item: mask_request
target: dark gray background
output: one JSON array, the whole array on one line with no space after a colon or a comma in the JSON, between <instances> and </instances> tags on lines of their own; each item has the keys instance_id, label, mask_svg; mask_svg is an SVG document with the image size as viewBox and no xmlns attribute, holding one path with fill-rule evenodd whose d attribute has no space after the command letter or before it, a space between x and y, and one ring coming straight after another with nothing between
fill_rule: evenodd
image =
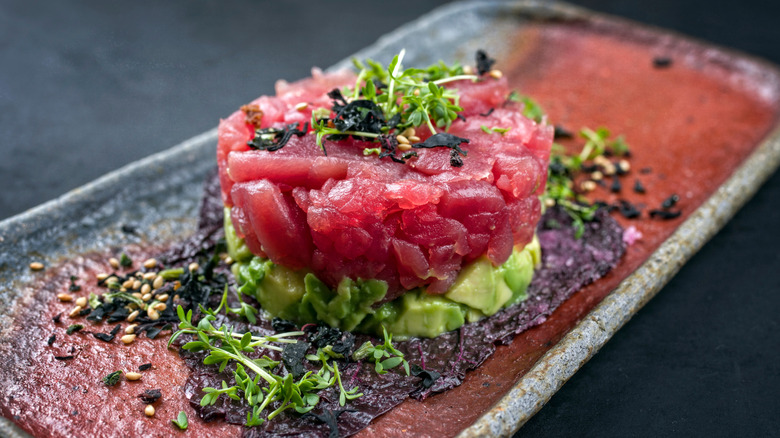
<instances>
[{"instance_id":1,"label":"dark gray background","mask_svg":"<svg viewBox=\"0 0 780 438\"><path fill-rule=\"evenodd\" d=\"M42 2L3 0L0 4L0 165L0 219L19 213L130 162L166 148L215 126L218 119L257 95L271 92L275 78L297 79L307 75L311 65L327 66L374 42L377 37L426 12L445 1L331 2L102 1ZM768 436L780 434L780 326L780 258L776 249L780 244L778 203L780 176L776 173L749 204L631 321L520 431L519 436ZM772 1L635 1L578 0L575 4L669 28L780 63L780 12Z\"/></svg>"}]
</instances>

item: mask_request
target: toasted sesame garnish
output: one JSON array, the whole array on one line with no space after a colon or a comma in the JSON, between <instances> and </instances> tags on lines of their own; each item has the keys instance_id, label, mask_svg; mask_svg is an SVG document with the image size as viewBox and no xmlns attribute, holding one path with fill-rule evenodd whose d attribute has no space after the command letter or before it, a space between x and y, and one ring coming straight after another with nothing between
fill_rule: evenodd
<instances>
[{"instance_id":1,"label":"toasted sesame garnish","mask_svg":"<svg viewBox=\"0 0 780 438\"><path fill-rule=\"evenodd\" d=\"M151 281L155 280L157 276L157 274L153 272L147 272L142 275L142 277L144 280Z\"/></svg>"},{"instance_id":2,"label":"toasted sesame garnish","mask_svg":"<svg viewBox=\"0 0 780 438\"><path fill-rule=\"evenodd\" d=\"M137 290L141 287L142 283L140 280L134 280L130 289Z\"/></svg>"},{"instance_id":3,"label":"toasted sesame garnish","mask_svg":"<svg viewBox=\"0 0 780 438\"><path fill-rule=\"evenodd\" d=\"M135 381L140 380L142 376L140 373L134 372L127 372L125 375L126 379L129 381Z\"/></svg>"},{"instance_id":4,"label":"toasted sesame garnish","mask_svg":"<svg viewBox=\"0 0 780 438\"><path fill-rule=\"evenodd\" d=\"M133 343L136 338L136 335L134 334L127 334L123 336L122 335L121 342L125 344L129 344Z\"/></svg>"},{"instance_id":5,"label":"toasted sesame garnish","mask_svg":"<svg viewBox=\"0 0 780 438\"><path fill-rule=\"evenodd\" d=\"M168 306L164 303L161 302L156 304L153 307L154 310L160 311L164 311L167 307Z\"/></svg>"},{"instance_id":6,"label":"toasted sesame garnish","mask_svg":"<svg viewBox=\"0 0 780 438\"><path fill-rule=\"evenodd\" d=\"M148 259L143 262L143 266L148 269L152 269L156 267L157 265L157 260L153 258L149 258L151 259Z\"/></svg>"},{"instance_id":7,"label":"toasted sesame garnish","mask_svg":"<svg viewBox=\"0 0 780 438\"><path fill-rule=\"evenodd\" d=\"M133 286L134 280L132 279L128 279L121 284L121 288L122 287L126 289L132 289L132 284Z\"/></svg>"},{"instance_id":8,"label":"toasted sesame garnish","mask_svg":"<svg viewBox=\"0 0 780 438\"><path fill-rule=\"evenodd\" d=\"M408 137L408 140L413 143L417 143L420 142L420 137L416 136L417 135L413 135Z\"/></svg>"},{"instance_id":9,"label":"toasted sesame garnish","mask_svg":"<svg viewBox=\"0 0 780 438\"><path fill-rule=\"evenodd\" d=\"M467 65L463 66L463 73L467 75L470 75L474 74L474 68L470 65Z\"/></svg>"},{"instance_id":10,"label":"toasted sesame garnish","mask_svg":"<svg viewBox=\"0 0 780 438\"><path fill-rule=\"evenodd\" d=\"M109 259L109 263L112 268L117 269L118 269L120 265L119 260L113 257Z\"/></svg>"},{"instance_id":11,"label":"toasted sesame garnish","mask_svg":"<svg viewBox=\"0 0 780 438\"><path fill-rule=\"evenodd\" d=\"M134 334L134 331L138 324L131 324L125 328L125 333L128 334Z\"/></svg>"},{"instance_id":12,"label":"toasted sesame garnish","mask_svg":"<svg viewBox=\"0 0 780 438\"><path fill-rule=\"evenodd\" d=\"M110 274L106 273L100 273L96 275L96 279L99 281L103 281L107 279L108 278Z\"/></svg>"},{"instance_id":13,"label":"toasted sesame garnish","mask_svg":"<svg viewBox=\"0 0 780 438\"><path fill-rule=\"evenodd\" d=\"M57 296L58 299L63 302L69 302L73 301L73 297L71 294L65 293L59 293Z\"/></svg>"},{"instance_id":14,"label":"toasted sesame garnish","mask_svg":"<svg viewBox=\"0 0 780 438\"><path fill-rule=\"evenodd\" d=\"M408 138L412 136L415 136L416 132L414 128L413 127L409 127L407 128L400 134Z\"/></svg>"},{"instance_id":15,"label":"toasted sesame garnish","mask_svg":"<svg viewBox=\"0 0 780 438\"><path fill-rule=\"evenodd\" d=\"M604 178L602 172L598 171L595 171L591 173L591 179L595 181L598 181Z\"/></svg>"},{"instance_id":16,"label":"toasted sesame garnish","mask_svg":"<svg viewBox=\"0 0 780 438\"><path fill-rule=\"evenodd\" d=\"M140 288L140 293L143 295L147 294L151 292L151 286L148 284L143 284Z\"/></svg>"},{"instance_id":17,"label":"toasted sesame garnish","mask_svg":"<svg viewBox=\"0 0 780 438\"><path fill-rule=\"evenodd\" d=\"M146 293L148 294L144 294L141 298L145 302L150 300L152 297L151 293Z\"/></svg>"},{"instance_id":18,"label":"toasted sesame garnish","mask_svg":"<svg viewBox=\"0 0 780 438\"><path fill-rule=\"evenodd\" d=\"M151 404L146 406L144 412L146 416L151 417L155 415L155 409Z\"/></svg>"},{"instance_id":19,"label":"toasted sesame garnish","mask_svg":"<svg viewBox=\"0 0 780 438\"><path fill-rule=\"evenodd\" d=\"M294 108L298 111L302 111L306 109L308 107L308 103L306 102L301 102L297 104L296 104Z\"/></svg>"},{"instance_id":20,"label":"toasted sesame garnish","mask_svg":"<svg viewBox=\"0 0 780 438\"><path fill-rule=\"evenodd\" d=\"M153 308L148 308L147 311L147 315L150 320L154 321L158 320L160 316L158 312L158 311Z\"/></svg>"},{"instance_id":21,"label":"toasted sesame garnish","mask_svg":"<svg viewBox=\"0 0 780 438\"><path fill-rule=\"evenodd\" d=\"M545 206L550 207L551 207L555 206L556 202L554 199L548 198L546 199L545 200Z\"/></svg>"},{"instance_id":22,"label":"toasted sesame garnish","mask_svg":"<svg viewBox=\"0 0 780 438\"><path fill-rule=\"evenodd\" d=\"M580 188L585 191L591 191L595 189L597 184L593 181L587 180L589 181L584 181L580 184Z\"/></svg>"},{"instance_id":23,"label":"toasted sesame garnish","mask_svg":"<svg viewBox=\"0 0 780 438\"><path fill-rule=\"evenodd\" d=\"M167 294L162 294L156 297L159 301L167 301L169 297L169 295Z\"/></svg>"},{"instance_id":24,"label":"toasted sesame garnish","mask_svg":"<svg viewBox=\"0 0 780 438\"><path fill-rule=\"evenodd\" d=\"M80 297L76 300L76 304L81 307L84 308L87 306L88 301L86 297Z\"/></svg>"},{"instance_id":25,"label":"toasted sesame garnish","mask_svg":"<svg viewBox=\"0 0 780 438\"><path fill-rule=\"evenodd\" d=\"M133 322L138 316L140 311L136 310L132 312L131 312L126 319L129 322Z\"/></svg>"},{"instance_id":26,"label":"toasted sesame garnish","mask_svg":"<svg viewBox=\"0 0 780 438\"><path fill-rule=\"evenodd\" d=\"M619 168L624 172L628 172L630 169L630 163L629 161L625 159L621 159L618 163Z\"/></svg>"},{"instance_id":27,"label":"toasted sesame garnish","mask_svg":"<svg viewBox=\"0 0 780 438\"><path fill-rule=\"evenodd\" d=\"M398 149L401 151L407 151L412 149L411 145L408 143L399 143L398 145Z\"/></svg>"},{"instance_id":28,"label":"toasted sesame garnish","mask_svg":"<svg viewBox=\"0 0 780 438\"><path fill-rule=\"evenodd\" d=\"M197 271L199 268L199 264L194 262L189 264L188 269L190 271Z\"/></svg>"},{"instance_id":29,"label":"toasted sesame garnish","mask_svg":"<svg viewBox=\"0 0 780 438\"><path fill-rule=\"evenodd\" d=\"M164 283L164 281L163 277L157 276L159 277L155 278L152 284L152 286L154 289L158 289L162 287Z\"/></svg>"},{"instance_id":30,"label":"toasted sesame garnish","mask_svg":"<svg viewBox=\"0 0 780 438\"><path fill-rule=\"evenodd\" d=\"M410 143L408 139L403 135L397 135L396 138L397 142L398 140L399 145L402 144L408 144Z\"/></svg>"},{"instance_id":31,"label":"toasted sesame garnish","mask_svg":"<svg viewBox=\"0 0 780 438\"><path fill-rule=\"evenodd\" d=\"M496 79L499 79L503 77L503 73L500 70L494 69L487 73L492 77Z\"/></svg>"},{"instance_id":32,"label":"toasted sesame garnish","mask_svg":"<svg viewBox=\"0 0 780 438\"><path fill-rule=\"evenodd\" d=\"M29 264L29 268L34 271L39 271L44 269L44 267L43 263L39 262L33 262Z\"/></svg>"},{"instance_id":33,"label":"toasted sesame garnish","mask_svg":"<svg viewBox=\"0 0 780 438\"><path fill-rule=\"evenodd\" d=\"M181 286L181 282L177 280L175 282L174 280L174 285L173 289L174 291L178 290Z\"/></svg>"},{"instance_id":34,"label":"toasted sesame garnish","mask_svg":"<svg viewBox=\"0 0 780 438\"><path fill-rule=\"evenodd\" d=\"M232 258L232 257L229 256L224 259L225 264L230 265L235 261Z\"/></svg>"},{"instance_id":35,"label":"toasted sesame garnish","mask_svg":"<svg viewBox=\"0 0 780 438\"><path fill-rule=\"evenodd\" d=\"M79 314L83 308L80 306L75 306L71 311L69 314L70 317L73 318L79 315Z\"/></svg>"}]
</instances>

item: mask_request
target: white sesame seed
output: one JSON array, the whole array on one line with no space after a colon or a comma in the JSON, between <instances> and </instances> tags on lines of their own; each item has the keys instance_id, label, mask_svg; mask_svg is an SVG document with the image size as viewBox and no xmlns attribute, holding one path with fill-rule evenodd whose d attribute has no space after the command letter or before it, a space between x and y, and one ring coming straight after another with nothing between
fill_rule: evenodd
<instances>
[{"instance_id":1,"label":"white sesame seed","mask_svg":"<svg viewBox=\"0 0 780 438\"><path fill-rule=\"evenodd\" d=\"M580 185L581 189L585 191L591 191L595 189L597 184L593 181L587 180L589 181L583 181Z\"/></svg>"},{"instance_id":2,"label":"white sesame seed","mask_svg":"<svg viewBox=\"0 0 780 438\"><path fill-rule=\"evenodd\" d=\"M135 381L140 380L142 376L140 373L134 372L127 372L125 375L126 379L129 381Z\"/></svg>"},{"instance_id":3,"label":"white sesame seed","mask_svg":"<svg viewBox=\"0 0 780 438\"><path fill-rule=\"evenodd\" d=\"M147 294L151 292L151 286L148 284L143 284L140 288L140 293L143 295Z\"/></svg>"},{"instance_id":4,"label":"white sesame seed","mask_svg":"<svg viewBox=\"0 0 780 438\"><path fill-rule=\"evenodd\" d=\"M551 207L555 206L556 202L554 199L548 198L546 199L545 200L545 204L547 207Z\"/></svg>"},{"instance_id":5,"label":"white sesame seed","mask_svg":"<svg viewBox=\"0 0 780 438\"><path fill-rule=\"evenodd\" d=\"M76 300L76 304L81 307L84 308L86 307L88 301L86 297L80 297Z\"/></svg>"},{"instance_id":6,"label":"white sesame seed","mask_svg":"<svg viewBox=\"0 0 780 438\"><path fill-rule=\"evenodd\" d=\"M72 318L78 316L78 315L81 311L83 308L80 306L75 306L68 315Z\"/></svg>"},{"instance_id":7,"label":"white sesame seed","mask_svg":"<svg viewBox=\"0 0 780 438\"><path fill-rule=\"evenodd\" d=\"M138 316L140 311L136 310L132 312L131 312L126 319L129 322L133 322Z\"/></svg>"},{"instance_id":8,"label":"white sesame seed","mask_svg":"<svg viewBox=\"0 0 780 438\"><path fill-rule=\"evenodd\" d=\"M398 145L398 149L402 151L407 151L412 149L411 144L407 143L399 143Z\"/></svg>"},{"instance_id":9,"label":"white sesame seed","mask_svg":"<svg viewBox=\"0 0 780 438\"><path fill-rule=\"evenodd\" d=\"M151 417L155 415L155 409L151 404L146 406L144 412L146 416Z\"/></svg>"},{"instance_id":10,"label":"white sesame seed","mask_svg":"<svg viewBox=\"0 0 780 438\"><path fill-rule=\"evenodd\" d=\"M133 343L136 338L136 335L134 334L127 334L123 336L122 335L121 341L125 344L129 344Z\"/></svg>"},{"instance_id":11,"label":"white sesame seed","mask_svg":"<svg viewBox=\"0 0 780 438\"><path fill-rule=\"evenodd\" d=\"M408 144L410 143L406 136L401 135L397 135L396 138L399 144Z\"/></svg>"},{"instance_id":12,"label":"white sesame seed","mask_svg":"<svg viewBox=\"0 0 780 438\"><path fill-rule=\"evenodd\" d=\"M148 294L144 294L141 298L145 302L150 300L152 297L151 293L146 293Z\"/></svg>"},{"instance_id":13,"label":"white sesame seed","mask_svg":"<svg viewBox=\"0 0 780 438\"><path fill-rule=\"evenodd\" d=\"M162 294L156 297L159 301L167 301L169 297L169 295L167 294Z\"/></svg>"},{"instance_id":14,"label":"white sesame seed","mask_svg":"<svg viewBox=\"0 0 780 438\"><path fill-rule=\"evenodd\" d=\"M149 258L151 259L148 259L143 262L143 266L148 269L152 269L156 267L157 263L157 260L153 258Z\"/></svg>"},{"instance_id":15,"label":"white sesame seed","mask_svg":"<svg viewBox=\"0 0 780 438\"><path fill-rule=\"evenodd\" d=\"M132 289L133 283L134 285L134 281L133 279L129 279L125 281L124 281L121 286L126 289Z\"/></svg>"},{"instance_id":16,"label":"white sesame seed","mask_svg":"<svg viewBox=\"0 0 780 438\"><path fill-rule=\"evenodd\" d=\"M153 321L154 321L158 320L160 316L158 312L154 308L150 308L148 309L147 310L147 316Z\"/></svg>"},{"instance_id":17,"label":"white sesame seed","mask_svg":"<svg viewBox=\"0 0 780 438\"><path fill-rule=\"evenodd\" d=\"M109 276L109 274L107 273L100 273L96 275L96 279L99 281L102 281L106 280Z\"/></svg>"},{"instance_id":18,"label":"white sesame seed","mask_svg":"<svg viewBox=\"0 0 780 438\"><path fill-rule=\"evenodd\" d=\"M163 277L157 276L159 277L155 278L152 284L152 285L154 289L158 289L162 287L164 283L164 281Z\"/></svg>"},{"instance_id":19,"label":"white sesame seed","mask_svg":"<svg viewBox=\"0 0 780 438\"><path fill-rule=\"evenodd\" d=\"M142 277L144 280L151 281L155 280L157 276L157 274L153 272L146 272L148 273L144 273Z\"/></svg>"},{"instance_id":20,"label":"white sesame seed","mask_svg":"<svg viewBox=\"0 0 780 438\"><path fill-rule=\"evenodd\" d=\"M194 262L189 264L188 269L190 271L197 271L199 268L199 264Z\"/></svg>"},{"instance_id":21,"label":"white sesame seed","mask_svg":"<svg viewBox=\"0 0 780 438\"><path fill-rule=\"evenodd\" d=\"M73 301L73 297L71 294L65 293L59 293L57 296L58 299L63 302L69 302Z\"/></svg>"},{"instance_id":22,"label":"white sesame seed","mask_svg":"<svg viewBox=\"0 0 780 438\"><path fill-rule=\"evenodd\" d=\"M232 257L229 256L224 259L225 264L230 265L235 261L232 258Z\"/></svg>"},{"instance_id":23,"label":"white sesame seed","mask_svg":"<svg viewBox=\"0 0 780 438\"><path fill-rule=\"evenodd\" d=\"M407 138L411 142L415 143L420 142L420 137L416 136L417 135L413 135Z\"/></svg>"},{"instance_id":24,"label":"white sesame seed","mask_svg":"<svg viewBox=\"0 0 780 438\"><path fill-rule=\"evenodd\" d=\"M119 260L113 257L109 259L109 263L112 268L117 269L118 269L120 265Z\"/></svg>"},{"instance_id":25,"label":"white sesame seed","mask_svg":"<svg viewBox=\"0 0 780 438\"><path fill-rule=\"evenodd\" d=\"M136 290L138 290L141 286L142 284L140 280L135 280L132 284L131 289Z\"/></svg>"},{"instance_id":26,"label":"white sesame seed","mask_svg":"<svg viewBox=\"0 0 780 438\"><path fill-rule=\"evenodd\" d=\"M623 159L621 160L620 160L618 164L620 168L623 172L628 172L630 169L630 162L627 160Z\"/></svg>"},{"instance_id":27,"label":"white sesame seed","mask_svg":"<svg viewBox=\"0 0 780 438\"><path fill-rule=\"evenodd\" d=\"M591 179L595 181L598 181L604 178L602 172L598 171L595 171L591 173Z\"/></svg>"},{"instance_id":28,"label":"white sesame seed","mask_svg":"<svg viewBox=\"0 0 780 438\"><path fill-rule=\"evenodd\" d=\"M496 79L499 79L503 77L503 73L499 70L495 69L493 71L492 69L489 73L490 76Z\"/></svg>"},{"instance_id":29,"label":"white sesame seed","mask_svg":"<svg viewBox=\"0 0 780 438\"><path fill-rule=\"evenodd\" d=\"M467 75L470 75L474 73L474 70L472 66L470 65L466 65L464 66L463 67L463 73Z\"/></svg>"},{"instance_id":30,"label":"white sesame seed","mask_svg":"<svg viewBox=\"0 0 780 438\"><path fill-rule=\"evenodd\" d=\"M134 334L134 331L138 324L131 324L125 328L125 333L128 334Z\"/></svg>"},{"instance_id":31,"label":"white sesame seed","mask_svg":"<svg viewBox=\"0 0 780 438\"><path fill-rule=\"evenodd\" d=\"M158 304L154 305L153 309L159 311L164 311L167 307L168 306L164 303L156 303Z\"/></svg>"},{"instance_id":32,"label":"white sesame seed","mask_svg":"<svg viewBox=\"0 0 780 438\"><path fill-rule=\"evenodd\" d=\"M416 133L414 128L413 127L409 127L407 128L400 134L408 138L415 135Z\"/></svg>"},{"instance_id":33,"label":"white sesame seed","mask_svg":"<svg viewBox=\"0 0 780 438\"><path fill-rule=\"evenodd\" d=\"M39 271L44 269L44 267L43 263L37 262L33 262L29 264L29 268L34 271Z\"/></svg>"},{"instance_id":34,"label":"white sesame seed","mask_svg":"<svg viewBox=\"0 0 780 438\"><path fill-rule=\"evenodd\" d=\"M308 103L304 102L299 102L301 103L296 104L294 108L298 111L302 111L306 109L308 107Z\"/></svg>"}]
</instances>

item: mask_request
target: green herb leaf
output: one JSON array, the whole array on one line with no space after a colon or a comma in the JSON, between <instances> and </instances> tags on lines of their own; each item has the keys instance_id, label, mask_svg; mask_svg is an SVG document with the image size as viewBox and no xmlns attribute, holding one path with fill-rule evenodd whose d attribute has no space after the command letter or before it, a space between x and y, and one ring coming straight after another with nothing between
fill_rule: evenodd
<instances>
[{"instance_id":1,"label":"green herb leaf","mask_svg":"<svg viewBox=\"0 0 780 438\"><path fill-rule=\"evenodd\" d=\"M114 372L113 372L105 376L101 379L104 384L108 386L113 386L117 384L119 380L123 373L123 371L119 370Z\"/></svg>"},{"instance_id":2,"label":"green herb leaf","mask_svg":"<svg viewBox=\"0 0 780 438\"><path fill-rule=\"evenodd\" d=\"M178 428L182 430L186 430L188 427L188 421L186 413L184 411L180 411L176 419L171 420L174 425L178 426Z\"/></svg>"}]
</instances>

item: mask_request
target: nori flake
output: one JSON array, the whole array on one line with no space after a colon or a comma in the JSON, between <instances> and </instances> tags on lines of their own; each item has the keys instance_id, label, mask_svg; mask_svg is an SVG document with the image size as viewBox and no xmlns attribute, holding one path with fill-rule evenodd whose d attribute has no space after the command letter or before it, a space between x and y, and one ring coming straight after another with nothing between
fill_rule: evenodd
<instances>
[{"instance_id":1,"label":"nori flake","mask_svg":"<svg viewBox=\"0 0 780 438\"><path fill-rule=\"evenodd\" d=\"M480 76L488 72L492 69L493 64L496 62L495 59L490 58L485 51L480 49L481 50L477 50L475 58L476 58L476 64L478 73Z\"/></svg>"},{"instance_id":2,"label":"nori flake","mask_svg":"<svg viewBox=\"0 0 780 438\"><path fill-rule=\"evenodd\" d=\"M48 346L52 346L56 339L56 335L54 334L53 334L48 338L47 343Z\"/></svg>"},{"instance_id":3,"label":"nori flake","mask_svg":"<svg viewBox=\"0 0 780 438\"><path fill-rule=\"evenodd\" d=\"M300 378L306 371L303 361L310 346L310 344L303 342L298 342L293 344L285 344L282 353L282 359L286 368L293 376L296 379Z\"/></svg>"},{"instance_id":4,"label":"nori flake","mask_svg":"<svg viewBox=\"0 0 780 438\"><path fill-rule=\"evenodd\" d=\"M422 385L426 388L430 388L434 383L437 380L442 376L439 372L432 370L425 370L417 364L412 364L410 368L411 374L416 377L420 377L422 380Z\"/></svg>"},{"instance_id":5,"label":"nori flake","mask_svg":"<svg viewBox=\"0 0 780 438\"><path fill-rule=\"evenodd\" d=\"M147 364L143 364L138 367L139 371L145 371L151 368L152 367L152 363L145 363Z\"/></svg>"},{"instance_id":6,"label":"nori flake","mask_svg":"<svg viewBox=\"0 0 780 438\"><path fill-rule=\"evenodd\" d=\"M142 393L137 396L145 404L152 404L161 398L162 394L160 389L149 389L151 390L146 390Z\"/></svg>"}]
</instances>

